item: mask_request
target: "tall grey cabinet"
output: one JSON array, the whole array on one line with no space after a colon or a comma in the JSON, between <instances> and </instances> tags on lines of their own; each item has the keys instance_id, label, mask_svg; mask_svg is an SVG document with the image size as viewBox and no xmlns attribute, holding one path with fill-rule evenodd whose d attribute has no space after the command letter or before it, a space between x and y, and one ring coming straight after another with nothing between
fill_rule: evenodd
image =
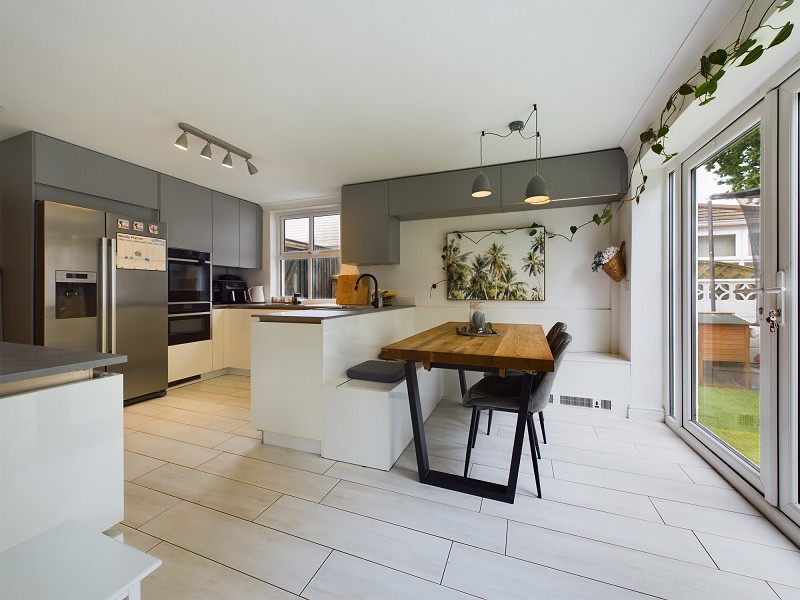
<instances>
[{"instance_id":1,"label":"tall grey cabinet","mask_svg":"<svg viewBox=\"0 0 800 600\"><path fill-rule=\"evenodd\" d=\"M389 181L378 181L369 183L342 186L341 203L341 262L347 264L399 264L400 260L399 243L399 222L394 218L389 216Z\"/></svg>"}]
</instances>

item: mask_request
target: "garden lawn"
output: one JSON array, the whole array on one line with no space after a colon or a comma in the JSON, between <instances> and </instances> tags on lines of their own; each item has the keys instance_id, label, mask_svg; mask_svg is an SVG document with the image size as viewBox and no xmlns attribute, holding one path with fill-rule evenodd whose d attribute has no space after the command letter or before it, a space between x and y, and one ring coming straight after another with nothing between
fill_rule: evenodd
<instances>
[{"instance_id":1,"label":"garden lawn","mask_svg":"<svg viewBox=\"0 0 800 600\"><path fill-rule=\"evenodd\" d=\"M729 387L699 386L697 397L697 421L711 431L757 466L760 464L760 414L759 391L741 387Z\"/></svg>"}]
</instances>

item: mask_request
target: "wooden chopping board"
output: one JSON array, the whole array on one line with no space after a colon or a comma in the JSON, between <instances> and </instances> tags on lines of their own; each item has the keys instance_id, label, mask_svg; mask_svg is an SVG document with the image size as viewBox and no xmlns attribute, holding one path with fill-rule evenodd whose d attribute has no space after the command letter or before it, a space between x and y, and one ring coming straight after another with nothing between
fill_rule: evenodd
<instances>
[{"instance_id":1,"label":"wooden chopping board","mask_svg":"<svg viewBox=\"0 0 800 600\"><path fill-rule=\"evenodd\" d=\"M372 284L370 280L362 280L358 290L354 290L355 283L359 276L358 274L350 275L341 274L338 278L336 296L336 303L342 305L347 305L370 304L369 296Z\"/></svg>"}]
</instances>

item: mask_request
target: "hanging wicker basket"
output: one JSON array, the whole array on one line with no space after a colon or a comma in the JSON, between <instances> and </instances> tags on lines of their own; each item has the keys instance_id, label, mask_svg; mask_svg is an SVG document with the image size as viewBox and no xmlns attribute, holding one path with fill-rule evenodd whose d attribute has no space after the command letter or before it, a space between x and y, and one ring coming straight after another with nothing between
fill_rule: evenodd
<instances>
[{"instance_id":1,"label":"hanging wicker basket","mask_svg":"<svg viewBox=\"0 0 800 600\"><path fill-rule=\"evenodd\" d=\"M620 282L625 276L626 272L624 258L624 252L625 242L622 241L618 252L606 263L602 265L602 269L610 278L616 282Z\"/></svg>"}]
</instances>

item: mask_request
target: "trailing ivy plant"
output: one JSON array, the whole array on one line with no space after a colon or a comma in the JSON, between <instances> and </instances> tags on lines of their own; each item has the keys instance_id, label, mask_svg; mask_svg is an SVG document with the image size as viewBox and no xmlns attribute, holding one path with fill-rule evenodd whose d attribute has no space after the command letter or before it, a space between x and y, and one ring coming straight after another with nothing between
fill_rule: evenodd
<instances>
[{"instance_id":1,"label":"trailing ivy plant","mask_svg":"<svg viewBox=\"0 0 800 600\"><path fill-rule=\"evenodd\" d=\"M658 125L641 132L639 138L640 146L628 179L628 189L632 186L637 169L641 180L631 194L631 199L638 204L646 188L647 178L640 162L648 150L663 157L662 165L678 154L668 152L666 142L671 126L688 99L699 100L699 106L706 105L715 99L719 81L726 75L726 68L747 66L757 61L765 51L786 41L792 33L794 25L791 21L777 27L764 23L766 16L778 1L777 11L781 12L793 4L794 0L773 0L767 7L754 28L745 37L744 29L756 0L751 1L746 11L737 39L725 48L719 48L701 57L698 70L689 77L670 95L661 112ZM613 219L612 202L608 202L601 213L595 213L590 220L580 225L569 227L570 234L566 235L545 230L548 238L561 237L571 242L578 230L593 223L599 226L608 224ZM757 33L769 29L777 32L766 47L754 38Z\"/></svg>"}]
</instances>

